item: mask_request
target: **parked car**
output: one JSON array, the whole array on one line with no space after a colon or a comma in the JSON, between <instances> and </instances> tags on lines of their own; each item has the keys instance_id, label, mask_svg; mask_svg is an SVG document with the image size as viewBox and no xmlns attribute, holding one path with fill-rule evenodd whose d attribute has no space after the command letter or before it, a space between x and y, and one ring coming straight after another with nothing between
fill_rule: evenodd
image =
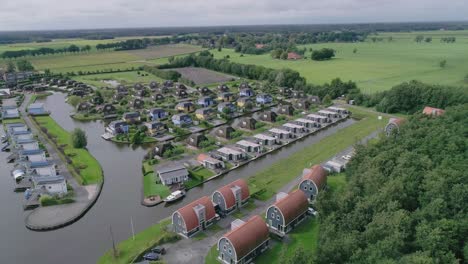
<instances>
[{"instance_id":1,"label":"parked car","mask_svg":"<svg viewBox=\"0 0 468 264\"><path fill-rule=\"evenodd\" d=\"M162 255L166 254L166 249L164 247L158 246L153 248L150 250L154 253Z\"/></svg>"},{"instance_id":2,"label":"parked car","mask_svg":"<svg viewBox=\"0 0 468 264\"><path fill-rule=\"evenodd\" d=\"M309 207L307 211L307 214L315 216L319 215L318 214L318 212L314 209L311 207Z\"/></svg>"},{"instance_id":3,"label":"parked car","mask_svg":"<svg viewBox=\"0 0 468 264\"><path fill-rule=\"evenodd\" d=\"M219 214L215 214L215 220L219 221L221 218Z\"/></svg>"},{"instance_id":4,"label":"parked car","mask_svg":"<svg viewBox=\"0 0 468 264\"><path fill-rule=\"evenodd\" d=\"M345 155L341 157L345 160L349 160L353 157L350 155Z\"/></svg>"},{"instance_id":5,"label":"parked car","mask_svg":"<svg viewBox=\"0 0 468 264\"><path fill-rule=\"evenodd\" d=\"M145 254L143 257L144 260L155 261L159 260L160 258L160 257L157 253L152 252Z\"/></svg>"}]
</instances>

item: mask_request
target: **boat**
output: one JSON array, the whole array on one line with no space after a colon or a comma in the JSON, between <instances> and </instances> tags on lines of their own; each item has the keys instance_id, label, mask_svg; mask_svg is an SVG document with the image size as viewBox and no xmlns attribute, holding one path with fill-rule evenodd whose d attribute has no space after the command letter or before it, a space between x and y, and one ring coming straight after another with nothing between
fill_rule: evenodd
<instances>
[{"instance_id":1,"label":"boat","mask_svg":"<svg viewBox=\"0 0 468 264\"><path fill-rule=\"evenodd\" d=\"M169 203L177 201L183 198L185 195L186 194L184 190L178 190L173 192L163 200L164 202Z\"/></svg>"}]
</instances>

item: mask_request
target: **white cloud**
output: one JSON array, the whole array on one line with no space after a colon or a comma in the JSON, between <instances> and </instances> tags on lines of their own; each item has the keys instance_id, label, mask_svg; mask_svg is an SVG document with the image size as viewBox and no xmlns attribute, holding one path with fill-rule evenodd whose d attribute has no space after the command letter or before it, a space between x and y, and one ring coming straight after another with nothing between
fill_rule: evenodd
<instances>
[{"instance_id":1,"label":"white cloud","mask_svg":"<svg viewBox=\"0 0 468 264\"><path fill-rule=\"evenodd\" d=\"M2 0L0 11L0 30L55 29L139 27L192 26L269 24L317 23L387 22L410 21L435 21L464 20L468 11L468 0L453 0L449 1L435 0L328 0L324 1L304 0L166 0L78 0L45 0L41 1L33 0Z\"/></svg>"}]
</instances>

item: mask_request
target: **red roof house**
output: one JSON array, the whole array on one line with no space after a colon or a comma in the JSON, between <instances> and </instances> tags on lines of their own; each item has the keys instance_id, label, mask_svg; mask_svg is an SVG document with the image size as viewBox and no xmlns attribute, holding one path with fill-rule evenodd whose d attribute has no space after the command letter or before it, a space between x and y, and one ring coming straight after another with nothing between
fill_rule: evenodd
<instances>
[{"instance_id":1,"label":"red roof house","mask_svg":"<svg viewBox=\"0 0 468 264\"><path fill-rule=\"evenodd\" d=\"M286 59L291 60L297 60L302 59L302 56L294 52L289 52L288 54L288 58Z\"/></svg>"},{"instance_id":2,"label":"red roof house","mask_svg":"<svg viewBox=\"0 0 468 264\"><path fill-rule=\"evenodd\" d=\"M437 108L433 108L433 107L426 106L423 110L423 114L433 116L440 116L444 114L445 112L445 110Z\"/></svg>"},{"instance_id":3,"label":"red roof house","mask_svg":"<svg viewBox=\"0 0 468 264\"><path fill-rule=\"evenodd\" d=\"M222 187L214 192L212 196L213 202L219 206L222 211L228 213L240 207L247 202L250 197L250 192L247 183L244 179L240 179Z\"/></svg>"},{"instance_id":4,"label":"red roof house","mask_svg":"<svg viewBox=\"0 0 468 264\"><path fill-rule=\"evenodd\" d=\"M185 237L189 237L200 231L204 229L211 224L214 220L216 215L214 207L212 202L209 197L205 196L181 208L173 213L172 218L172 222L174 227L174 231L180 234Z\"/></svg>"}]
</instances>

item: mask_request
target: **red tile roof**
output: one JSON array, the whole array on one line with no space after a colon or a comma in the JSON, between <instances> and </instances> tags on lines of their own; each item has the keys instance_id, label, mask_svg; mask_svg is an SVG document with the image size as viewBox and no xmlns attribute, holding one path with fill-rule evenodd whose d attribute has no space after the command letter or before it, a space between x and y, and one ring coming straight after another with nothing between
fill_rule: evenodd
<instances>
[{"instance_id":1,"label":"red tile roof","mask_svg":"<svg viewBox=\"0 0 468 264\"><path fill-rule=\"evenodd\" d=\"M283 215L285 221L284 224L285 226L298 217L298 216L307 211L309 203L305 194L300 190L295 190L283 198L276 202L273 206L277 207Z\"/></svg>"},{"instance_id":2,"label":"red tile roof","mask_svg":"<svg viewBox=\"0 0 468 264\"><path fill-rule=\"evenodd\" d=\"M261 49L265 47L265 45L263 44L255 44L256 49Z\"/></svg>"},{"instance_id":3,"label":"red tile roof","mask_svg":"<svg viewBox=\"0 0 468 264\"><path fill-rule=\"evenodd\" d=\"M229 240L233 246L236 252L237 260L239 260L246 256L247 254L269 239L269 231L267 226L263 219L260 216L256 215L243 224L237 228L225 234L223 237Z\"/></svg>"},{"instance_id":4,"label":"red tile roof","mask_svg":"<svg viewBox=\"0 0 468 264\"><path fill-rule=\"evenodd\" d=\"M289 52L288 55L288 60L292 59L296 60L294 59L302 59L302 56L294 52Z\"/></svg>"},{"instance_id":5,"label":"red tile roof","mask_svg":"<svg viewBox=\"0 0 468 264\"><path fill-rule=\"evenodd\" d=\"M389 121L389 123L393 123L397 125L397 126L401 126L406 120L402 118L391 118Z\"/></svg>"},{"instance_id":6,"label":"red tile roof","mask_svg":"<svg viewBox=\"0 0 468 264\"><path fill-rule=\"evenodd\" d=\"M205 196L183 207L175 212L178 212L184 221L186 227L186 231L189 232L199 226L199 220L193 208L200 204L205 207L205 220L208 221L215 217L215 210L212 202L209 197Z\"/></svg>"},{"instance_id":7,"label":"red tile roof","mask_svg":"<svg viewBox=\"0 0 468 264\"><path fill-rule=\"evenodd\" d=\"M322 166L318 165L314 165L311 169L309 173L308 173L303 176L303 180L310 180L315 183L316 187L317 185L318 190L322 189L326 183L327 177L327 172Z\"/></svg>"},{"instance_id":8,"label":"red tile roof","mask_svg":"<svg viewBox=\"0 0 468 264\"><path fill-rule=\"evenodd\" d=\"M234 193L232 192L231 188L235 186L239 186L241 189L241 196L242 202L250 197L250 194L248 186L245 180L243 179L239 179L229 184L224 186L217 190L217 192L218 192L223 196L226 203L226 208L230 208L234 206L236 202L235 199Z\"/></svg>"},{"instance_id":9,"label":"red tile roof","mask_svg":"<svg viewBox=\"0 0 468 264\"><path fill-rule=\"evenodd\" d=\"M445 113L445 110L437 108L433 108L433 107L426 106L423 111L423 114L437 116L439 116Z\"/></svg>"}]
</instances>

